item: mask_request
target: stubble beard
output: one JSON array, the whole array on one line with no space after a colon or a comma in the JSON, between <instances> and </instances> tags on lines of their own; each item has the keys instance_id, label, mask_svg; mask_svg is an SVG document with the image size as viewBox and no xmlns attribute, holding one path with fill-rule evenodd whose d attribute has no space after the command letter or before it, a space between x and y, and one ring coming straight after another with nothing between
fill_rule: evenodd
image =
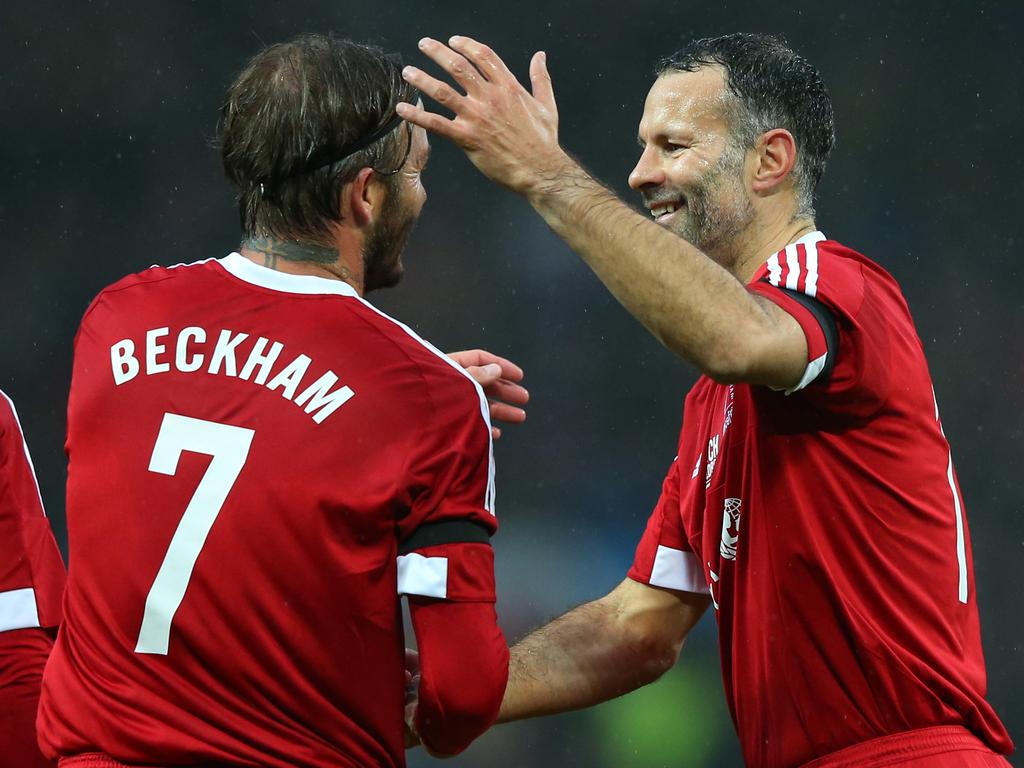
<instances>
[{"instance_id":1,"label":"stubble beard","mask_svg":"<svg viewBox=\"0 0 1024 768\"><path fill-rule=\"evenodd\" d=\"M740 256L739 238L747 229L755 217L754 208L746 193L742 180L745 153L737 148L729 147L713 168L696 181L690 188L685 190L686 207L675 232L725 268L730 269Z\"/></svg>"},{"instance_id":2,"label":"stubble beard","mask_svg":"<svg viewBox=\"0 0 1024 768\"><path fill-rule=\"evenodd\" d=\"M385 206L380 219L369 233L363 247L364 285L364 293L383 288L393 287L399 283L404 273L404 268L401 258L409 238L418 218L418 214L402 198L399 188L395 185L388 188Z\"/></svg>"}]
</instances>

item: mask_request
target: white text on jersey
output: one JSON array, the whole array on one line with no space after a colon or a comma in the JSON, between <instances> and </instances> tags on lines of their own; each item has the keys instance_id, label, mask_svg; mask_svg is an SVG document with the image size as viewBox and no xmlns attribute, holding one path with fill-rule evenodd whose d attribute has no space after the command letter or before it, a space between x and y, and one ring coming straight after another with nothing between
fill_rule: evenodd
<instances>
[{"instance_id":1,"label":"white text on jersey","mask_svg":"<svg viewBox=\"0 0 1024 768\"><path fill-rule=\"evenodd\" d=\"M239 372L236 357L237 348L248 338L249 334L222 329L208 358L203 352L207 339L206 329L191 325L178 332L173 357L167 351L167 345L162 341L171 333L168 327L151 329L145 333L145 368L135 355L137 345L130 337L117 342L109 348L114 383L119 386L133 379L142 371L148 376L168 372L172 365L178 372L191 373L204 369L209 373L235 377L265 386L269 391L280 389L282 397L302 407L318 425L354 395L353 389L344 385L332 390L339 377L329 370L296 395L312 361L310 357L300 353L270 379L273 367L284 349L283 343L262 337L257 338Z\"/></svg>"}]
</instances>

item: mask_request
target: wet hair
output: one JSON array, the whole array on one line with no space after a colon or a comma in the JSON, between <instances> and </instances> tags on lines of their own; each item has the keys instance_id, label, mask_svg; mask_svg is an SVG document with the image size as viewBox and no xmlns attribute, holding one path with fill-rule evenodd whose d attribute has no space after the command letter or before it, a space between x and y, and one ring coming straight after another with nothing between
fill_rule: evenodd
<instances>
[{"instance_id":1,"label":"wet hair","mask_svg":"<svg viewBox=\"0 0 1024 768\"><path fill-rule=\"evenodd\" d=\"M227 91L221 108L220 145L224 172L235 186L242 231L246 238L269 236L283 239L324 240L329 236L331 223L341 221L340 198L342 188L363 168L372 168L387 181L403 165L411 144L411 129L398 118L394 109L399 102L416 102L418 92L401 78L402 59L378 48L329 35L311 34L265 48L251 59Z\"/></svg>"},{"instance_id":2,"label":"wet hair","mask_svg":"<svg viewBox=\"0 0 1024 768\"><path fill-rule=\"evenodd\" d=\"M753 147L764 132L777 128L787 129L794 137L798 149L794 169L797 197L797 216L814 216L814 192L825 168L828 156L835 143L834 114L831 100L819 71L803 57L793 51L783 39L767 34L737 33L718 37L693 40L677 52L659 62L655 74L661 76L676 71L692 72L709 65L719 65L723 70L729 91L734 97L729 116L733 141L744 150Z\"/></svg>"}]
</instances>

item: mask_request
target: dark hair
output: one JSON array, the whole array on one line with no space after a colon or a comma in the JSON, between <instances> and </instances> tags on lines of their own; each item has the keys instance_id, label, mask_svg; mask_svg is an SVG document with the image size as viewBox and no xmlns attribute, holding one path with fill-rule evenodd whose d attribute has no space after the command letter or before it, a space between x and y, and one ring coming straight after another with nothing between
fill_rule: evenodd
<instances>
[{"instance_id":1,"label":"dark hair","mask_svg":"<svg viewBox=\"0 0 1024 768\"><path fill-rule=\"evenodd\" d=\"M395 108L400 101L415 102L418 92L401 78L402 59L375 47L331 36L309 34L265 48L249 61L227 92L221 110L220 142L224 172L236 187L242 231L246 237L273 236L291 239L320 239L329 233L329 223L340 220L340 192L361 168L370 167L387 176L403 165L411 140L411 131L396 117Z\"/></svg>"},{"instance_id":2,"label":"dark hair","mask_svg":"<svg viewBox=\"0 0 1024 768\"><path fill-rule=\"evenodd\" d=\"M828 156L835 143L834 116L830 97L819 71L804 58L793 51L783 39L767 34L737 33L718 37L694 40L675 53L659 62L656 72L658 76L674 71L695 71L704 66L718 65L723 68L728 88L737 100L731 118L733 137L743 149L752 147L763 133L774 128L783 128L791 132L797 144L797 157L795 169L799 215L813 215L814 191L824 171Z\"/></svg>"}]
</instances>

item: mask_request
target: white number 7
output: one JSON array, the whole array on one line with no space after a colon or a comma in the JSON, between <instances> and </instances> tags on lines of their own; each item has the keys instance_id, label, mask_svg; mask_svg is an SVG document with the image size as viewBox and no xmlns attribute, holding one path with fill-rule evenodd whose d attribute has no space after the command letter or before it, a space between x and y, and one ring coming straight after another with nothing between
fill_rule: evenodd
<instances>
[{"instance_id":1,"label":"white number 7","mask_svg":"<svg viewBox=\"0 0 1024 768\"><path fill-rule=\"evenodd\" d=\"M169 475L175 475L182 450L211 455L211 462L186 508L168 547L166 554L146 599L142 623L135 651L141 653L167 655L171 622L185 594L195 562L222 507L247 458L254 430L166 413L156 440L148 471Z\"/></svg>"}]
</instances>

